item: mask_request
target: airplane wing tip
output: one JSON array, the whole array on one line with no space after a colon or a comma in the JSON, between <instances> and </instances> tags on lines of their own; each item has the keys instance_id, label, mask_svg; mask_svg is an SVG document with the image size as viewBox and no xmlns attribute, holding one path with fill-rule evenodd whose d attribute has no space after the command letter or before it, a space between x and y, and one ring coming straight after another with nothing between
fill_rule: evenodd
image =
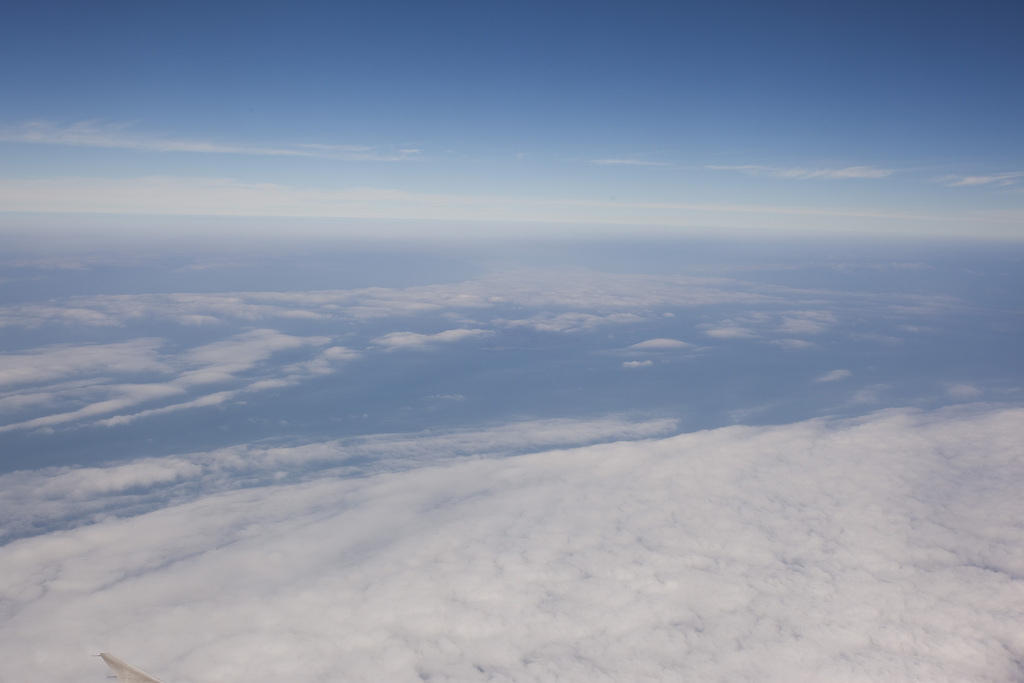
<instances>
[{"instance_id":1,"label":"airplane wing tip","mask_svg":"<svg viewBox=\"0 0 1024 683\"><path fill-rule=\"evenodd\" d=\"M100 653L99 655L114 673L118 679L118 683L162 683L160 680L143 671L114 655L110 653Z\"/></svg>"}]
</instances>

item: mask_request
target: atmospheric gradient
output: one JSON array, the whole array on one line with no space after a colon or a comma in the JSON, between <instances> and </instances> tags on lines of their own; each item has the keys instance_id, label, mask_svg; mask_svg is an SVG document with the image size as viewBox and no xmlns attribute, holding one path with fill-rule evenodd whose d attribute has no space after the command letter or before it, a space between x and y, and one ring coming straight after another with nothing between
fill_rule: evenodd
<instances>
[{"instance_id":1,"label":"atmospheric gradient","mask_svg":"<svg viewBox=\"0 0 1024 683\"><path fill-rule=\"evenodd\" d=\"M1024 679L1024 179L1021 10L1011 5L591 2L28 3L0 10L0 437L0 680L97 683L110 674L96 653L112 653L168 683L415 681L1008 681Z\"/></svg>"}]
</instances>

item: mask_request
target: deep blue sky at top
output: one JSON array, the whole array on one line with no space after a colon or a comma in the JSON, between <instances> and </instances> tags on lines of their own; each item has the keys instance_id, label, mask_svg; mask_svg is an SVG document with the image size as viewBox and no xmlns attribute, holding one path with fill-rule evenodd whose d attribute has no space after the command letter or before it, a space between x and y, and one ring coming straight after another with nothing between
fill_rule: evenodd
<instances>
[{"instance_id":1,"label":"deep blue sky at top","mask_svg":"<svg viewBox=\"0 0 1024 683\"><path fill-rule=\"evenodd\" d=\"M0 175L21 179L166 176L277 183L293 188L375 187L411 192L647 202L711 202L826 206L848 211L998 210L1012 231L1020 228L1024 162L1021 9L1017 3L509 2L310 2L53 2L9 3L0 16L0 126L6 127ZM400 162L373 162L273 155L146 151L136 142L146 136L241 146L352 145L410 158ZM102 146L25 142L17 132L30 121L58 128L79 124L116 127L135 142ZM863 167L870 170L833 181L812 173Z\"/></svg>"}]
</instances>

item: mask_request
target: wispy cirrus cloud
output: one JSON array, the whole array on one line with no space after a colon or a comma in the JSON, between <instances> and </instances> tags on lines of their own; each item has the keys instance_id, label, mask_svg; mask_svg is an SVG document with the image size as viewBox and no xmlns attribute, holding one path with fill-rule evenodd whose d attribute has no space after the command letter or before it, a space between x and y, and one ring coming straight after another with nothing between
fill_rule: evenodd
<instances>
[{"instance_id":1,"label":"wispy cirrus cloud","mask_svg":"<svg viewBox=\"0 0 1024 683\"><path fill-rule=\"evenodd\" d=\"M709 165L692 167L723 171L737 171L753 176L787 179L871 179L888 177L897 170L866 166L853 166L838 168L787 167L751 164L742 165ZM591 160L590 164L603 165L650 166L670 167L675 165L668 162L651 161L629 157L625 158L604 158Z\"/></svg>"},{"instance_id":2,"label":"wispy cirrus cloud","mask_svg":"<svg viewBox=\"0 0 1024 683\"><path fill-rule=\"evenodd\" d=\"M1024 178L1024 172L1008 172L995 174L972 176L949 175L934 179L936 182L951 186L977 186L984 185L1007 186L1016 184L1020 179Z\"/></svg>"},{"instance_id":3,"label":"wispy cirrus cloud","mask_svg":"<svg viewBox=\"0 0 1024 683\"><path fill-rule=\"evenodd\" d=\"M176 152L321 158L351 161L393 161L406 160L418 154L418 149L396 149L382 150L371 146L349 145L305 144L274 146L246 144L228 144L215 141L180 139L162 135L131 131L131 123L104 123L97 121L83 121L64 126L46 121L30 121L19 125L0 127L0 142L129 149L140 151Z\"/></svg>"},{"instance_id":4,"label":"wispy cirrus cloud","mask_svg":"<svg viewBox=\"0 0 1024 683\"><path fill-rule=\"evenodd\" d=\"M753 176L763 176L784 179L868 179L886 178L896 172L894 169L886 169L869 166L853 166L842 168L830 168L782 167L759 165L710 165L706 168L714 170L738 171Z\"/></svg>"}]
</instances>

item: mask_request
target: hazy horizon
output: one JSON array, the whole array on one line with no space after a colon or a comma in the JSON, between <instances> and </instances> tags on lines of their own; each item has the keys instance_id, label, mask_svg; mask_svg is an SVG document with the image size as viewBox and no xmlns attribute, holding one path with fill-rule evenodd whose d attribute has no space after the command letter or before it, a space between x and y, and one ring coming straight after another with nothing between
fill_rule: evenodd
<instances>
[{"instance_id":1,"label":"hazy horizon","mask_svg":"<svg viewBox=\"0 0 1024 683\"><path fill-rule=\"evenodd\" d=\"M308 681L1006 681L1024 678L1024 203L1021 8L1009 5L524 2L28 3L0 11L0 482L0 679L89 683L109 675L96 652L111 652L169 683Z\"/></svg>"}]
</instances>

